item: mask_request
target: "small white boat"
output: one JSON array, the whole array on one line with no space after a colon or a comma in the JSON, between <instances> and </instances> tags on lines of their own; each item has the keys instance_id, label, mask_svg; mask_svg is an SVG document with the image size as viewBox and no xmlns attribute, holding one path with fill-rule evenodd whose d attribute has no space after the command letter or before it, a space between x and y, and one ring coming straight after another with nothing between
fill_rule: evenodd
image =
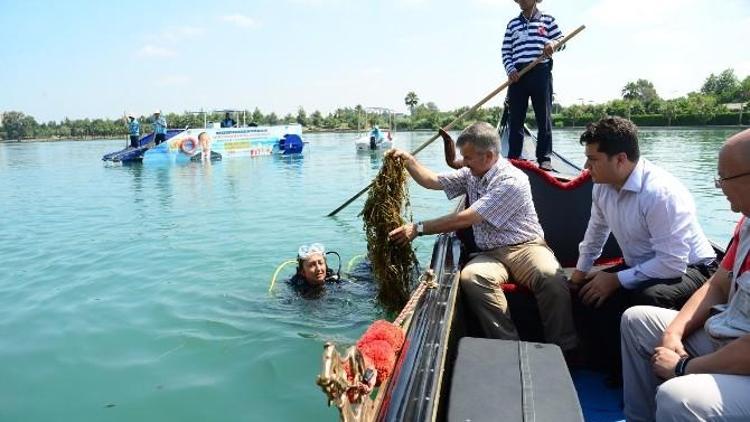
<instances>
[{"instance_id":1,"label":"small white boat","mask_svg":"<svg viewBox=\"0 0 750 422\"><path fill-rule=\"evenodd\" d=\"M355 144L357 151L387 150L395 147L395 139L388 130L379 139L375 139L368 134L359 137L355 140Z\"/></svg>"},{"instance_id":2,"label":"small white boat","mask_svg":"<svg viewBox=\"0 0 750 422\"><path fill-rule=\"evenodd\" d=\"M373 130L364 133L360 132L358 136L355 140L355 146L357 151L366 151L387 150L395 147L395 116L396 112L388 108L376 107L369 107L364 109L364 121L368 122L368 114L382 117L388 115L388 124L391 129L382 131L375 124ZM358 117L358 127L360 122Z\"/></svg>"}]
</instances>

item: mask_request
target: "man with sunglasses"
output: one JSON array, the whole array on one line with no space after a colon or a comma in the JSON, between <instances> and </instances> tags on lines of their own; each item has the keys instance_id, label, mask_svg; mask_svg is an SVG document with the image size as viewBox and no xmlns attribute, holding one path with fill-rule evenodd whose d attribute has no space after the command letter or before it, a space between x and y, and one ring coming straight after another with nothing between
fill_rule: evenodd
<instances>
[{"instance_id":1,"label":"man with sunglasses","mask_svg":"<svg viewBox=\"0 0 750 422\"><path fill-rule=\"evenodd\" d=\"M729 138L720 151L716 186L722 190L734 211L742 214L726 254L719 268L703 287L696 291L680 311L644 306L632 307L622 317L622 338L625 414L628 421L667 420L750 420L750 403L747 399L750 392L750 219L750 129Z\"/></svg>"}]
</instances>

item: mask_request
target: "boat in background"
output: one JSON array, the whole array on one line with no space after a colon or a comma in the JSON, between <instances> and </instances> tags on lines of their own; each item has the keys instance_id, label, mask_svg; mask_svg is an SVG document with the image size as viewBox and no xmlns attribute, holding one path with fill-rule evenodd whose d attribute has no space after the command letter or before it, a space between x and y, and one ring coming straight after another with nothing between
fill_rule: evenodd
<instances>
[{"instance_id":1,"label":"boat in background","mask_svg":"<svg viewBox=\"0 0 750 422\"><path fill-rule=\"evenodd\" d=\"M201 148L197 137L205 131L211 138L211 151L225 158L299 154L303 152L302 126L298 124L266 126L245 125L232 127L221 127L218 122L207 122L206 113L201 111L204 116L204 128L168 129L165 141L158 145L153 145L154 133L142 136L136 148L127 147L121 150L107 154L102 157L102 161L119 162L172 163L185 163L201 153ZM225 109L220 112L231 112Z\"/></svg>"},{"instance_id":2,"label":"boat in background","mask_svg":"<svg viewBox=\"0 0 750 422\"><path fill-rule=\"evenodd\" d=\"M182 163L190 161L193 156L202 153L197 137L202 133L207 133L211 139L211 151L221 154L222 158L247 157L299 154L303 151L304 143L301 138L302 125L294 125L245 127L222 128L212 127L197 129L187 129L160 144L145 151L142 157L143 163Z\"/></svg>"},{"instance_id":3,"label":"boat in background","mask_svg":"<svg viewBox=\"0 0 750 422\"><path fill-rule=\"evenodd\" d=\"M390 131L385 131L385 135L381 132L381 139L373 139L373 137L368 134L360 137L355 140L356 151L364 151L387 150L395 147L395 142Z\"/></svg>"},{"instance_id":4,"label":"boat in background","mask_svg":"<svg viewBox=\"0 0 750 422\"><path fill-rule=\"evenodd\" d=\"M377 107L368 107L364 109L364 119L365 123L363 128L358 128L359 133L355 141L355 147L357 152L370 151L387 150L395 147L395 111L387 108ZM373 131L364 131L368 121L368 115L383 115L388 114L389 130L378 130L378 135L374 136ZM358 118L358 127L360 122Z\"/></svg>"}]
</instances>

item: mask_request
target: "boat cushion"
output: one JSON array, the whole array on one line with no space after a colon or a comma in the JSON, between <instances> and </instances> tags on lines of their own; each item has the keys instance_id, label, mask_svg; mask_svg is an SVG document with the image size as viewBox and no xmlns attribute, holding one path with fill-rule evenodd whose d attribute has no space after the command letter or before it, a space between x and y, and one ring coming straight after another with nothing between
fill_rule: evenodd
<instances>
[{"instance_id":1,"label":"boat cushion","mask_svg":"<svg viewBox=\"0 0 750 422\"><path fill-rule=\"evenodd\" d=\"M501 284L501 289L506 293L518 293L528 295L534 295L528 287L515 283L515 281L511 279L505 283ZM624 259L620 257L616 257L612 258L608 257L597 259L594 264L596 266L609 267L624 264Z\"/></svg>"},{"instance_id":2,"label":"boat cushion","mask_svg":"<svg viewBox=\"0 0 750 422\"><path fill-rule=\"evenodd\" d=\"M583 416L574 386L560 349L557 345L465 337L460 340L452 377L448 406L448 421L464 422L497 421L583 421Z\"/></svg>"}]
</instances>

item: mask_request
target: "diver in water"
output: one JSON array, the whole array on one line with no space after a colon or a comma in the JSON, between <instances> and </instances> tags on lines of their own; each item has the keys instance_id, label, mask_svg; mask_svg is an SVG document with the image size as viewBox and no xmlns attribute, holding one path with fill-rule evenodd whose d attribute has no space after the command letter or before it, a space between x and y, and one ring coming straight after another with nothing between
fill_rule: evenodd
<instances>
[{"instance_id":1,"label":"diver in water","mask_svg":"<svg viewBox=\"0 0 750 422\"><path fill-rule=\"evenodd\" d=\"M305 297L316 297L324 291L327 284L332 283L338 283L341 281L340 274L341 261L338 253L331 251L326 253L324 245L318 243L314 243L308 246L304 245L298 249L297 260L297 270L295 275L289 280L289 284L301 295ZM330 254L336 255L339 259L339 266L338 270L334 272L327 264L327 255Z\"/></svg>"}]
</instances>

